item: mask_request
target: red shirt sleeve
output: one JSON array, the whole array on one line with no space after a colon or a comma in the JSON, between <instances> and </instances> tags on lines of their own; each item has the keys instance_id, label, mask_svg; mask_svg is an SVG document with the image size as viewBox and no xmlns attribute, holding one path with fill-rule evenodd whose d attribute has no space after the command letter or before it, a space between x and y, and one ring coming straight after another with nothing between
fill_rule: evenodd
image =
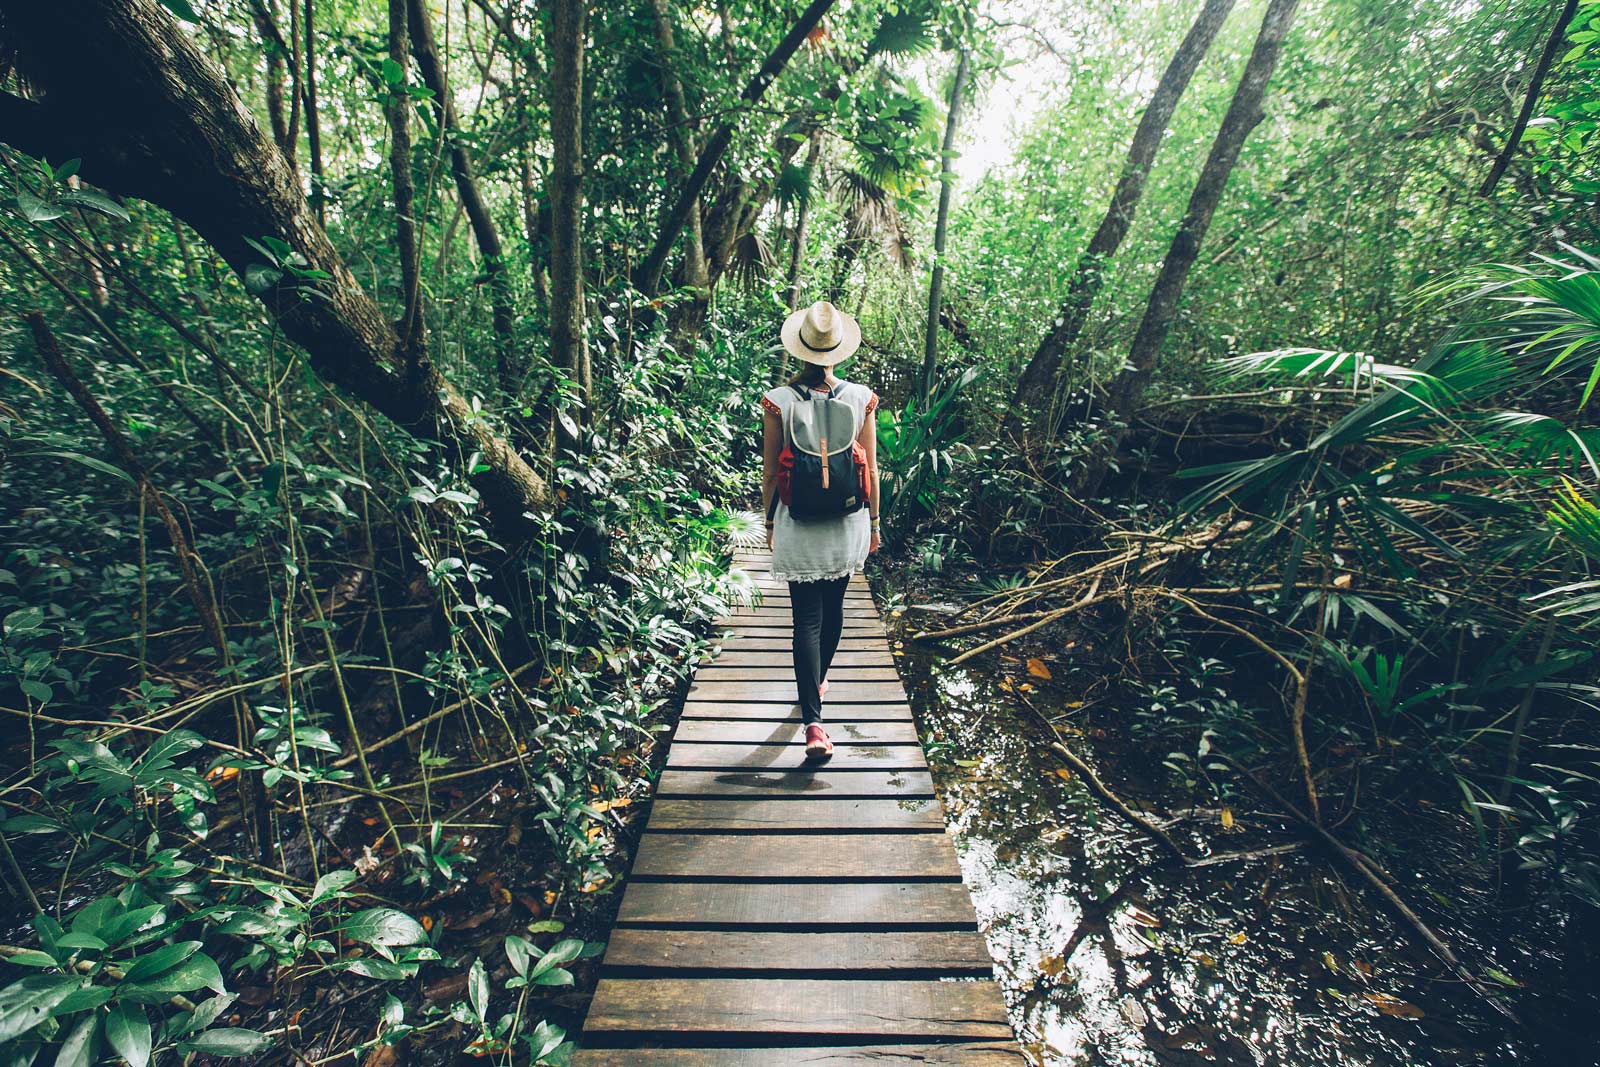
<instances>
[{"instance_id":1,"label":"red shirt sleeve","mask_svg":"<svg viewBox=\"0 0 1600 1067\"><path fill-rule=\"evenodd\" d=\"M761 400L761 406L764 411L773 415L781 417L782 413L778 405L768 397L763 396Z\"/></svg>"},{"instance_id":2,"label":"red shirt sleeve","mask_svg":"<svg viewBox=\"0 0 1600 1067\"><path fill-rule=\"evenodd\" d=\"M874 391L866 404L865 413L870 415L877 409L879 402L879 397Z\"/></svg>"}]
</instances>

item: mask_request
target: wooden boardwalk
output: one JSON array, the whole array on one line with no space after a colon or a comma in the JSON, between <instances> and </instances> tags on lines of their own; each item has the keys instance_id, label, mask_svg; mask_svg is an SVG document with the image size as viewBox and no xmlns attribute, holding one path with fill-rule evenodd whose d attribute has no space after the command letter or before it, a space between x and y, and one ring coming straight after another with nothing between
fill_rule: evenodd
<instances>
[{"instance_id":1,"label":"wooden boardwalk","mask_svg":"<svg viewBox=\"0 0 1600 1067\"><path fill-rule=\"evenodd\" d=\"M671 746L588 1015L577 1067L855 1067L867 1064L1015 1067L1022 1061L941 813L881 622L864 579L855 576L848 587L844 636L833 664L825 712L837 751L826 765L805 765L790 653L790 606L786 586L770 581L766 552L745 552L735 560L757 580L765 600L724 620L725 634L720 654L698 672Z\"/></svg>"}]
</instances>

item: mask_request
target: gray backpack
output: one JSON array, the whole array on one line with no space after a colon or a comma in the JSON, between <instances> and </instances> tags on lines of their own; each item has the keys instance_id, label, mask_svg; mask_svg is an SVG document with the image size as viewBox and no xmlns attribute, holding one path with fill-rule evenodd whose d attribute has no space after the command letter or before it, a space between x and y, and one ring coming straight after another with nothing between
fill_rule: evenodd
<instances>
[{"instance_id":1,"label":"gray backpack","mask_svg":"<svg viewBox=\"0 0 1600 1067\"><path fill-rule=\"evenodd\" d=\"M796 521L814 521L836 519L854 513L867 503L868 485L865 453L856 440L860 427L854 407L839 398L846 384L841 382L824 395L801 385L791 385L797 395L784 416L784 446L779 458L778 490L769 509L769 519L780 497Z\"/></svg>"}]
</instances>

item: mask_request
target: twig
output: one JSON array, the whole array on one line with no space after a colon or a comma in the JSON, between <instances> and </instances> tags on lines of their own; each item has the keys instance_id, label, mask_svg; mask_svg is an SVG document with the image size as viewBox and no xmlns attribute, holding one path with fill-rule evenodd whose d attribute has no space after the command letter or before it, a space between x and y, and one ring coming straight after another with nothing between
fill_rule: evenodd
<instances>
[{"instance_id":1,"label":"twig","mask_svg":"<svg viewBox=\"0 0 1600 1067\"><path fill-rule=\"evenodd\" d=\"M1143 830L1162 845L1181 862L1187 865L1193 861L1171 836L1148 819L1136 812L1106 787L1089 766L1059 740L1051 743L1051 748L1071 765L1090 787L1098 795L1127 820Z\"/></svg>"}]
</instances>

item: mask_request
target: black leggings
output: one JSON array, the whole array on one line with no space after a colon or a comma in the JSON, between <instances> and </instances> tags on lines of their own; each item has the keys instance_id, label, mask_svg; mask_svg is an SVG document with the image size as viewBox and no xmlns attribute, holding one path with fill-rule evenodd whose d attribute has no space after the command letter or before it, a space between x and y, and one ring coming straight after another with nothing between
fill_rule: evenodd
<instances>
[{"instance_id":1,"label":"black leggings","mask_svg":"<svg viewBox=\"0 0 1600 1067\"><path fill-rule=\"evenodd\" d=\"M839 642L842 629L844 596L849 580L847 576L834 579L805 582L789 582L794 630L793 656L799 703L805 723L821 722L822 714L819 684L826 675Z\"/></svg>"}]
</instances>

